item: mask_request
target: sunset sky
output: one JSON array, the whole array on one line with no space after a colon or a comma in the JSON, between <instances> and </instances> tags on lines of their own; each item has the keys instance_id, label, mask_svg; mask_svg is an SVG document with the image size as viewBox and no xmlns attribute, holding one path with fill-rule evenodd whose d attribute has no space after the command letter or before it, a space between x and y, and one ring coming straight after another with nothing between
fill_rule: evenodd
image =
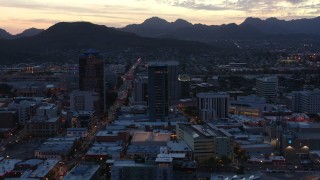
<instances>
[{"instance_id":1,"label":"sunset sky","mask_svg":"<svg viewBox=\"0 0 320 180\"><path fill-rule=\"evenodd\" d=\"M247 17L258 17L264 19L270 17L275 17L288 20L302 18L310 18L320 16L320 0L0 0L0 28L4 29L13 34L19 33L25 29L32 27L39 28L47 28L57 22L66 21L88 21L99 24L115 27L122 27L128 24L139 23L143 22L144 20L153 16L157 16L165 19L169 21L173 21L180 17L193 23L214 24L233 23L240 23Z\"/></svg>"}]
</instances>

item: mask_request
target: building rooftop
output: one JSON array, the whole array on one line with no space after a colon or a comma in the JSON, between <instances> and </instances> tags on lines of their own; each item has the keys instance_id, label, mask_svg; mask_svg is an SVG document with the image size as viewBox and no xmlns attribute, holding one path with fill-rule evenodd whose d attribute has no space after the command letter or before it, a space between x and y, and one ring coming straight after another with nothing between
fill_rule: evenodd
<instances>
[{"instance_id":1,"label":"building rooftop","mask_svg":"<svg viewBox=\"0 0 320 180\"><path fill-rule=\"evenodd\" d=\"M127 130L104 130L97 132L96 136L118 136L119 131L120 132L124 132Z\"/></svg>"},{"instance_id":2,"label":"building rooftop","mask_svg":"<svg viewBox=\"0 0 320 180\"><path fill-rule=\"evenodd\" d=\"M39 165L37 169L33 171L30 175L30 177L35 178L43 178L56 166L59 162L59 160L52 159L48 159L44 161L43 164Z\"/></svg>"},{"instance_id":3,"label":"building rooftop","mask_svg":"<svg viewBox=\"0 0 320 180\"><path fill-rule=\"evenodd\" d=\"M31 159L17 163L17 165L23 165L21 164L26 165L35 166L40 164L43 163L43 160L37 159Z\"/></svg>"},{"instance_id":4,"label":"building rooftop","mask_svg":"<svg viewBox=\"0 0 320 180\"><path fill-rule=\"evenodd\" d=\"M50 142L46 141L37 149L34 151L41 152L51 152L55 154L66 154L71 150L73 146L73 142L71 141L54 142Z\"/></svg>"},{"instance_id":5,"label":"building rooftop","mask_svg":"<svg viewBox=\"0 0 320 180\"><path fill-rule=\"evenodd\" d=\"M152 61L154 62L150 62L149 61L148 66L178 66L179 64L179 62L175 61Z\"/></svg>"},{"instance_id":6,"label":"building rooftop","mask_svg":"<svg viewBox=\"0 0 320 180\"><path fill-rule=\"evenodd\" d=\"M183 153L171 153L167 154L159 154L158 153L157 158L171 158L176 159L174 158L179 159L184 159L185 158L185 154Z\"/></svg>"},{"instance_id":7,"label":"building rooftop","mask_svg":"<svg viewBox=\"0 0 320 180\"><path fill-rule=\"evenodd\" d=\"M148 142L152 141L157 142L166 142L170 140L171 134L169 133L160 133L144 132L136 132L133 137L131 143L133 144L139 142Z\"/></svg>"},{"instance_id":8,"label":"building rooftop","mask_svg":"<svg viewBox=\"0 0 320 180\"><path fill-rule=\"evenodd\" d=\"M320 137L320 132L300 132L295 134L298 139L303 139L307 140L314 139L319 139Z\"/></svg>"},{"instance_id":9,"label":"building rooftop","mask_svg":"<svg viewBox=\"0 0 320 180\"><path fill-rule=\"evenodd\" d=\"M19 163L20 162L22 161L18 159L6 159L0 162L0 176L4 176L3 175L14 170L15 164Z\"/></svg>"},{"instance_id":10,"label":"building rooftop","mask_svg":"<svg viewBox=\"0 0 320 180\"><path fill-rule=\"evenodd\" d=\"M63 180L81 180L79 179L87 180L91 179L94 175L100 168L100 166L99 165L87 164L82 164L75 166L64 178L63 176Z\"/></svg>"},{"instance_id":11,"label":"building rooftop","mask_svg":"<svg viewBox=\"0 0 320 180\"><path fill-rule=\"evenodd\" d=\"M39 116L34 116L33 118L29 120L29 123L45 122L49 122L53 123L59 121L60 119L60 117L52 117L48 118L47 116L41 115L37 115Z\"/></svg>"},{"instance_id":12,"label":"building rooftop","mask_svg":"<svg viewBox=\"0 0 320 180\"><path fill-rule=\"evenodd\" d=\"M118 143L94 143L92 147L87 151L86 155L102 155L115 154L120 154L122 152L123 148L122 146L118 145Z\"/></svg>"},{"instance_id":13,"label":"building rooftop","mask_svg":"<svg viewBox=\"0 0 320 180\"><path fill-rule=\"evenodd\" d=\"M190 147L183 141L167 141L167 146L169 151L181 151L179 152L186 151L191 151Z\"/></svg>"},{"instance_id":14,"label":"building rooftop","mask_svg":"<svg viewBox=\"0 0 320 180\"><path fill-rule=\"evenodd\" d=\"M142 163L136 163L135 161L131 160L116 160L115 162L114 160L113 166L118 167L143 167L150 166L150 164Z\"/></svg>"},{"instance_id":15,"label":"building rooftop","mask_svg":"<svg viewBox=\"0 0 320 180\"><path fill-rule=\"evenodd\" d=\"M139 154L143 153L144 154L159 154L160 152L160 147L156 145L129 145L127 150L127 154Z\"/></svg>"},{"instance_id":16,"label":"building rooftop","mask_svg":"<svg viewBox=\"0 0 320 180\"><path fill-rule=\"evenodd\" d=\"M269 76L265 77L261 77L256 79L262 81L267 82L277 82L278 81L278 77L276 76Z\"/></svg>"},{"instance_id":17,"label":"building rooftop","mask_svg":"<svg viewBox=\"0 0 320 180\"><path fill-rule=\"evenodd\" d=\"M37 109L39 109L48 110L56 108L56 105L54 104L46 103L42 105Z\"/></svg>"},{"instance_id":18,"label":"building rooftop","mask_svg":"<svg viewBox=\"0 0 320 180\"><path fill-rule=\"evenodd\" d=\"M225 92L205 92L203 93L199 93L198 92L197 97L203 98L212 97L229 97L229 94Z\"/></svg>"},{"instance_id":19,"label":"building rooftop","mask_svg":"<svg viewBox=\"0 0 320 180\"><path fill-rule=\"evenodd\" d=\"M221 128L217 128L217 127L210 123L206 123L208 124L200 125L183 124L179 124L179 126L183 126L186 130L187 131L192 134L193 138L200 138L217 137L232 137L232 135L228 132Z\"/></svg>"},{"instance_id":20,"label":"building rooftop","mask_svg":"<svg viewBox=\"0 0 320 180\"><path fill-rule=\"evenodd\" d=\"M155 162L160 163L172 163L173 159L174 158L168 157L157 157L155 161Z\"/></svg>"}]
</instances>

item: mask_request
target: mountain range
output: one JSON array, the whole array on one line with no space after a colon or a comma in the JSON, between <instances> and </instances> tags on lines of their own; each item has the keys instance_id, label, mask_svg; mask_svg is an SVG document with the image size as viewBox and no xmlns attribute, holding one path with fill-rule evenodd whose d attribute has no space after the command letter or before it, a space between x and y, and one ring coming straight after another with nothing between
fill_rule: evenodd
<instances>
[{"instance_id":1,"label":"mountain range","mask_svg":"<svg viewBox=\"0 0 320 180\"><path fill-rule=\"evenodd\" d=\"M276 37L280 35L291 37L295 35L302 35L316 37L320 36L320 17L309 19L299 19L287 21L274 18L270 18L263 20L258 18L248 17L239 25L233 23L229 24L217 25L193 24L183 19L178 19L172 23L158 17L152 17L139 24L134 24L128 25L122 28L117 28L117 30L136 34L142 37L161 38L166 38L197 41L206 42L211 42L215 40L236 39L262 39ZM46 30L42 29L30 28L17 35L12 35L3 29L0 29L0 39L18 39L18 38L34 36Z\"/></svg>"},{"instance_id":2,"label":"mountain range","mask_svg":"<svg viewBox=\"0 0 320 180\"><path fill-rule=\"evenodd\" d=\"M45 30L33 36L13 39L0 39L0 63L7 63L8 59L11 62L21 62L30 61L34 62L43 61L63 61L73 59L77 59L78 55L86 49L93 48L103 50L107 52L111 52L119 50L132 49L139 49L142 51L160 49L174 49L183 51L194 52L212 51L216 47L205 43L162 38L148 38L139 36L133 33L120 31L114 28L107 27L103 25L98 25L87 22L62 22L56 24Z\"/></svg>"},{"instance_id":3,"label":"mountain range","mask_svg":"<svg viewBox=\"0 0 320 180\"><path fill-rule=\"evenodd\" d=\"M122 28L112 28L87 22L62 22L54 25L45 30L31 28L17 35L12 35L0 29L0 63L7 63L31 61L62 61L74 59L85 49L94 48L112 52L119 50L134 49L142 52L167 49L182 51L190 53L213 52L217 51L219 47L226 48L230 48L230 44L223 44L229 40L239 40L280 40L289 41L310 40L320 42L320 17L309 19L304 19L287 21L271 18L264 20L256 18L247 18L242 24L226 24L218 26L214 25L193 24L180 18L172 23L157 17L153 17L146 20L141 24L128 25Z\"/></svg>"},{"instance_id":4,"label":"mountain range","mask_svg":"<svg viewBox=\"0 0 320 180\"><path fill-rule=\"evenodd\" d=\"M0 39L16 39L26 37L34 36L44 31L44 29L30 28L31 29L27 29L23 31L23 32L16 35L13 35L9 33L5 30L4 29L0 29Z\"/></svg>"},{"instance_id":5,"label":"mountain range","mask_svg":"<svg viewBox=\"0 0 320 180\"><path fill-rule=\"evenodd\" d=\"M192 24L184 20L180 19L173 22L169 22L163 19L156 17L152 17L139 24L135 24L129 25L123 28L119 28L120 31L131 32L144 37L163 37L206 42L211 42L217 40L234 39L232 40L240 39L257 39L276 38L279 36L295 37L300 38L294 35L300 35L314 37L320 37L320 16L312 19L302 19L286 21L273 18L269 18L265 20L249 17L242 23L238 25L233 23L230 24L216 25Z\"/></svg>"}]
</instances>

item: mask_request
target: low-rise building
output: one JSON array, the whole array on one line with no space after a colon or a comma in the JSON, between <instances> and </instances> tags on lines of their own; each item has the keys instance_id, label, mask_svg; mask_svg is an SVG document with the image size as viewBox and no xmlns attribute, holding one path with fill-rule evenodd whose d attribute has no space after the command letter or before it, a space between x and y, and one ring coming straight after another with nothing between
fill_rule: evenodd
<instances>
[{"instance_id":1,"label":"low-rise building","mask_svg":"<svg viewBox=\"0 0 320 180\"><path fill-rule=\"evenodd\" d=\"M172 159L168 158L160 158L156 160L148 160L140 162L131 160L118 160L114 161L111 167L111 179L114 180L118 180L125 179L129 177L133 180L149 179L158 180L164 179L171 180L173 179L172 164Z\"/></svg>"},{"instance_id":2,"label":"low-rise building","mask_svg":"<svg viewBox=\"0 0 320 180\"><path fill-rule=\"evenodd\" d=\"M212 124L208 123L204 125L198 125L186 124L178 123L176 133L177 131L177 136L179 140L183 140L191 149L193 152L193 157L196 159L204 159L212 157L217 158L224 156L231 158L233 157L233 144L232 135L223 129L219 129Z\"/></svg>"},{"instance_id":3,"label":"low-rise building","mask_svg":"<svg viewBox=\"0 0 320 180\"><path fill-rule=\"evenodd\" d=\"M48 137L57 135L61 130L61 118L59 117L50 117L43 115L37 115L39 116L35 116L27 122L26 127L28 134L33 136L40 137Z\"/></svg>"},{"instance_id":4,"label":"low-rise building","mask_svg":"<svg viewBox=\"0 0 320 180\"><path fill-rule=\"evenodd\" d=\"M81 138L87 137L88 133L88 129L86 128L67 128L67 136L72 137L83 137Z\"/></svg>"},{"instance_id":5,"label":"low-rise building","mask_svg":"<svg viewBox=\"0 0 320 180\"><path fill-rule=\"evenodd\" d=\"M127 130L101 130L103 131L99 131L96 135L96 141L99 142L109 142L124 141L122 142L127 143L129 138L129 134Z\"/></svg>"},{"instance_id":6,"label":"low-rise building","mask_svg":"<svg viewBox=\"0 0 320 180\"><path fill-rule=\"evenodd\" d=\"M34 154L35 158L46 159L56 159L60 160L63 159L70 154L73 148L75 143L78 139L79 138L74 138L69 137L71 138L50 138L42 144L39 148L34 151Z\"/></svg>"},{"instance_id":7,"label":"low-rise building","mask_svg":"<svg viewBox=\"0 0 320 180\"><path fill-rule=\"evenodd\" d=\"M144 132L136 132L133 137L131 141L131 144L134 145L153 145L162 146L166 146L167 141L169 141L171 136L171 133L162 133Z\"/></svg>"},{"instance_id":8,"label":"low-rise building","mask_svg":"<svg viewBox=\"0 0 320 180\"><path fill-rule=\"evenodd\" d=\"M104 159L104 160L109 158L114 159L120 159L123 153L123 149L124 149L121 141L114 143L94 143L92 147L87 151L86 156L87 159L101 160Z\"/></svg>"},{"instance_id":9,"label":"low-rise building","mask_svg":"<svg viewBox=\"0 0 320 180\"><path fill-rule=\"evenodd\" d=\"M66 176L61 179L64 180L81 180L79 179L88 180L95 180L100 179L100 167L99 165L91 164L81 164L76 166L66 175Z\"/></svg>"}]
</instances>

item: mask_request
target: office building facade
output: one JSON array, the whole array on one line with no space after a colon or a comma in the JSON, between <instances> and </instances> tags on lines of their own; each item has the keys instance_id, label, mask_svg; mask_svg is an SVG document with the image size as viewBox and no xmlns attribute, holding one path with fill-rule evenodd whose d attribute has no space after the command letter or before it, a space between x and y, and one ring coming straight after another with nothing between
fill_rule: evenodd
<instances>
[{"instance_id":1,"label":"office building facade","mask_svg":"<svg viewBox=\"0 0 320 180\"><path fill-rule=\"evenodd\" d=\"M105 112L105 93L104 66L104 62L103 55L98 52L94 50L88 50L88 51L80 55L79 60L79 89L82 91L93 91L99 94L99 105L100 106L95 108L96 113L101 114Z\"/></svg>"},{"instance_id":2,"label":"office building facade","mask_svg":"<svg viewBox=\"0 0 320 180\"><path fill-rule=\"evenodd\" d=\"M320 113L320 90L318 89L311 91L301 91L293 92L292 101L292 110L296 112L311 113Z\"/></svg>"},{"instance_id":3,"label":"office building facade","mask_svg":"<svg viewBox=\"0 0 320 180\"><path fill-rule=\"evenodd\" d=\"M152 121L158 121L158 120L162 121L166 120L169 114L169 110L170 106L176 105L178 101L178 86L177 88L178 80L177 74L178 70L178 62L172 61L167 62L150 62L148 65L148 98L149 112L149 116Z\"/></svg>"},{"instance_id":4,"label":"office building facade","mask_svg":"<svg viewBox=\"0 0 320 180\"><path fill-rule=\"evenodd\" d=\"M276 100L278 91L278 77L274 76L272 76L270 77L257 78L256 81L256 93L258 96L266 98L266 99L268 103L273 102Z\"/></svg>"},{"instance_id":5,"label":"office building facade","mask_svg":"<svg viewBox=\"0 0 320 180\"><path fill-rule=\"evenodd\" d=\"M228 117L229 103L229 96L227 93L223 92L209 92L205 93L199 93L197 94L198 102L198 107L200 119L203 121L207 121L214 120L221 118L226 118Z\"/></svg>"}]
</instances>

